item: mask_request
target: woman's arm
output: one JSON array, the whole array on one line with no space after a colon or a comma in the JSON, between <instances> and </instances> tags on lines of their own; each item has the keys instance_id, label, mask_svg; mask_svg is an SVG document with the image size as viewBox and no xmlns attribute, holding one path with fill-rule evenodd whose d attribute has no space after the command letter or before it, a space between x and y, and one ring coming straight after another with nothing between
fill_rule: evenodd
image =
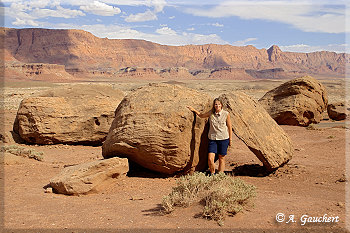
<instances>
[{"instance_id":1,"label":"woman's arm","mask_svg":"<svg viewBox=\"0 0 350 233\"><path fill-rule=\"evenodd\" d=\"M233 135L232 130L232 126L231 121L230 114L227 115L226 123L228 128L229 136L229 146L233 145L232 144L232 133Z\"/></svg>"},{"instance_id":2,"label":"woman's arm","mask_svg":"<svg viewBox=\"0 0 350 233\"><path fill-rule=\"evenodd\" d=\"M201 118L206 118L210 116L211 112L211 110L205 113L201 113L193 108L194 107L188 106L187 107L188 109L193 112Z\"/></svg>"}]
</instances>

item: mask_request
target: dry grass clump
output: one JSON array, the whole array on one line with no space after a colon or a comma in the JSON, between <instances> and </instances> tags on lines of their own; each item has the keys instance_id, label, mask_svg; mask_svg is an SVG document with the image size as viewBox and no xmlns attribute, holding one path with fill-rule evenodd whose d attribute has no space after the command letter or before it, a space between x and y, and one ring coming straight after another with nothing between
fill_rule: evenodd
<instances>
[{"instance_id":1,"label":"dry grass clump","mask_svg":"<svg viewBox=\"0 0 350 233\"><path fill-rule=\"evenodd\" d=\"M30 149L22 147L15 145L10 145L6 146L1 146L0 151L3 152L7 152L17 156L25 157L37 160L38 161L43 161L43 152L39 152L32 149Z\"/></svg>"},{"instance_id":2,"label":"dry grass clump","mask_svg":"<svg viewBox=\"0 0 350 233\"><path fill-rule=\"evenodd\" d=\"M305 128L308 130L318 130L315 126L315 124L310 124Z\"/></svg>"},{"instance_id":3,"label":"dry grass clump","mask_svg":"<svg viewBox=\"0 0 350 233\"><path fill-rule=\"evenodd\" d=\"M244 209L250 202L251 198L256 197L256 190L255 186L246 183L240 179L225 175L223 172L212 176L206 176L202 173L194 173L194 175L187 175L179 178L175 187L173 187L172 192L168 195L163 197L162 205L164 213L170 213L175 210L175 207L187 207L196 202L204 205L202 216L217 221L219 225L223 224L224 219L227 214L233 215Z\"/></svg>"}]
</instances>

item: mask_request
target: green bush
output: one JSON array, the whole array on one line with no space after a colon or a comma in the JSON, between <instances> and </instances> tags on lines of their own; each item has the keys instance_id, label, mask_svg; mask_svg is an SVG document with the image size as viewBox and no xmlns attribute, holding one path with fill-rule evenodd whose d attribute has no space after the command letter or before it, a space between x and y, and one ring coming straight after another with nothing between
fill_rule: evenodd
<instances>
[{"instance_id":1,"label":"green bush","mask_svg":"<svg viewBox=\"0 0 350 233\"><path fill-rule=\"evenodd\" d=\"M170 213L175 210L175 207L187 207L196 202L205 204L204 205L202 216L216 221L222 226L225 216L228 214L234 215L250 204L250 199L256 196L256 190L255 186L246 183L240 179L225 175L223 172L212 176L205 176L205 174L196 172L192 175L181 176L177 181L177 185L174 187L169 195L163 197L162 203L163 211L166 213Z\"/></svg>"},{"instance_id":2,"label":"green bush","mask_svg":"<svg viewBox=\"0 0 350 233\"><path fill-rule=\"evenodd\" d=\"M22 147L15 145L10 145L6 146L1 146L0 152L7 152L17 156L25 157L33 159L40 161L43 161L43 152L39 152L32 149L30 149Z\"/></svg>"}]
</instances>

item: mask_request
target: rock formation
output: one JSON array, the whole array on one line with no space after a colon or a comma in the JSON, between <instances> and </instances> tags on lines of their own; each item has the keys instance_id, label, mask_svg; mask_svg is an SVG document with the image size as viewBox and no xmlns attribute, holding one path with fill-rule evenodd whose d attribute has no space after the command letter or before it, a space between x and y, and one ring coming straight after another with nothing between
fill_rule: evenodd
<instances>
[{"instance_id":1,"label":"rock formation","mask_svg":"<svg viewBox=\"0 0 350 233\"><path fill-rule=\"evenodd\" d=\"M308 76L294 79L287 82L266 93L259 101L271 116L279 124L306 126L312 123L319 123L322 118L322 114L326 109L328 102L326 90L324 86L314 78Z\"/></svg>"},{"instance_id":2,"label":"rock formation","mask_svg":"<svg viewBox=\"0 0 350 233\"><path fill-rule=\"evenodd\" d=\"M114 111L124 96L123 92L104 86L74 85L67 88L57 88L41 93L36 96L30 97L23 99L18 110L14 126L14 132L18 133L22 139L30 143L43 144L55 144L59 143L78 144L101 145L106 137L111 124L114 118Z\"/></svg>"},{"instance_id":3,"label":"rock formation","mask_svg":"<svg viewBox=\"0 0 350 233\"><path fill-rule=\"evenodd\" d=\"M262 70L280 68L287 72L295 72L340 75L344 76L346 66L349 62L349 58L344 54L339 54L332 52L296 53L282 51L275 45L268 49L258 49L252 46L237 47L229 45L218 45L214 44L177 46L167 46L141 40L123 40L94 37L91 33L80 30L58 30L33 28L21 29L1 28L0 37L5 37L5 55L9 57L24 63L44 63L64 65L66 70L73 74L83 72L101 75L111 75L126 67L148 67L156 69L166 69L174 67L183 67L190 70L215 69L226 67L237 69Z\"/></svg>"},{"instance_id":4,"label":"rock formation","mask_svg":"<svg viewBox=\"0 0 350 233\"><path fill-rule=\"evenodd\" d=\"M65 81L70 80L74 80L75 77L68 73L65 69L64 65L51 64L39 63L31 63L9 62L4 63L6 76L10 76L14 79L40 80L59 81L63 80Z\"/></svg>"},{"instance_id":5,"label":"rock formation","mask_svg":"<svg viewBox=\"0 0 350 233\"><path fill-rule=\"evenodd\" d=\"M234 93L224 94L219 97L223 102L224 108L230 113L233 131L237 137L241 139L263 164L267 169L271 171L281 166L286 163L292 158L293 152L293 147L289 137L279 125L275 122L261 105L245 94L240 92L236 92Z\"/></svg>"},{"instance_id":6,"label":"rock formation","mask_svg":"<svg viewBox=\"0 0 350 233\"><path fill-rule=\"evenodd\" d=\"M281 56L282 52L278 46L274 45L272 46L267 50L268 56L268 58L270 62L274 62L280 60L281 58Z\"/></svg>"},{"instance_id":7,"label":"rock formation","mask_svg":"<svg viewBox=\"0 0 350 233\"><path fill-rule=\"evenodd\" d=\"M166 68L158 70L159 75L162 77L166 79L176 80L177 79L192 79L194 78L187 68L181 67L174 67L170 68Z\"/></svg>"},{"instance_id":8,"label":"rock formation","mask_svg":"<svg viewBox=\"0 0 350 233\"><path fill-rule=\"evenodd\" d=\"M346 107L344 102L338 102L336 103L328 104L327 109L328 116L333 120L337 120L337 121L341 120L345 120L349 115L349 109L347 108Z\"/></svg>"},{"instance_id":9,"label":"rock formation","mask_svg":"<svg viewBox=\"0 0 350 233\"><path fill-rule=\"evenodd\" d=\"M120 69L117 74L118 76L118 77L130 79L144 79L142 78L149 79L160 79L162 78L159 74L156 69L150 68L131 67L125 67L127 68Z\"/></svg>"},{"instance_id":10,"label":"rock formation","mask_svg":"<svg viewBox=\"0 0 350 233\"><path fill-rule=\"evenodd\" d=\"M62 170L60 174L50 180L50 185L56 193L64 194L69 195L75 195L92 193L104 190L105 189L119 178L125 176L129 169L128 166L128 160L124 158L113 158L109 159L99 160L71 166L66 167Z\"/></svg>"},{"instance_id":11,"label":"rock formation","mask_svg":"<svg viewBox=\"0 0 350 233\"><path fill-rule=\"evenodd\" d=\"M252 77L252 78L259 79L289 79L297 77L305 76L305 72L291 71L285 71L284 69L280 68L273 68L275 69L256 70L246 70L244 71Z\"/></svg>"},{"instance_id":12,"label":"rock formation","mask_svg":"<svg viewBox=\"0 0 350 233\"><path fill-rule=\"evenodd\" d=\"M166 174L174 174L178 172L187 172L195 170L204 170L207 164L207 149L208 141L207 136L206 121L195 116L195 115L185 107L191 105L202 112L210 110L212 103L210 96L192 89L186 88L178 85L162 84L152 84L139 88L125 97L116 110L116 115L106 140L103 144L102 149L103 157L108 158L117 156L125 157L142 166L151 170Z\"/></svg>"},{"instance_id":13,"label":"rock formation","mask_svg":"<svg viewBox=\"0 0 350 233\"><path fill-rule=\"evenodd\" d=\"M224 68L220 68L212 70L208 78L219 79L223 79L242 80L253 80L254 78L246 72L246 70L242 68L238 68L222 67Z\"/></svg>"}]
</instances>

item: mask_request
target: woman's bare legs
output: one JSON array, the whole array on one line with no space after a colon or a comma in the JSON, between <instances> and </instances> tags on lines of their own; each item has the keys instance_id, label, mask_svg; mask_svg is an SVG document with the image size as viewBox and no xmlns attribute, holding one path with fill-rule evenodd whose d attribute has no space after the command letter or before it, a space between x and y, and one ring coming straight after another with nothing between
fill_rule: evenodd
<instances>
[{"instance_id":1,"label":"woman's bare legs","mask_svg":"<svg viewBox=\"0 0 350 233\"><path fill-rule=\"evenodd\" d=\"M212 175L213 174L215 173L215 165L214 161L215 157L215 153L208 153L208 163L209 169Z\"/></svg>"},{"instance_id":2,"label":"woman's bare legs","mask_svg":"<svg viewBox=\"0 0 350 233\"><path fill-rule=\"evenodd\" d=\"M219 163L218 172L224 172L225 168L225 156L221 155L217 156L219 157Z\"/></svg>"}]
</instances>

